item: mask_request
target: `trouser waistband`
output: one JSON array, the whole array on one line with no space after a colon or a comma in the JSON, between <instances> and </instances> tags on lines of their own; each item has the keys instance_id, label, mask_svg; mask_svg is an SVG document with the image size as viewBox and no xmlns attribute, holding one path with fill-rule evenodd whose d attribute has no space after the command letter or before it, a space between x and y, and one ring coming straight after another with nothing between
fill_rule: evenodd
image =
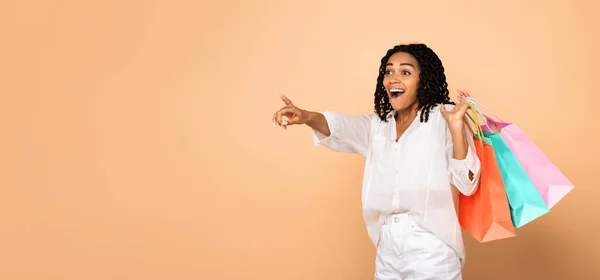
<instances>
[{"instance_id":1,"label":"trouser waistband","mask_svg":"<svg viewBox=\"0 0 600 280\"><path fill-rule=\"evenodd\" d=\"M414 224L416 223L416 219L411 215L407 212L403 213L398 213L388 214L384 215L383 220L384 224L388 225L392 224L396 224L400 223L405 224Z\"/></svg>"}]
</instances>

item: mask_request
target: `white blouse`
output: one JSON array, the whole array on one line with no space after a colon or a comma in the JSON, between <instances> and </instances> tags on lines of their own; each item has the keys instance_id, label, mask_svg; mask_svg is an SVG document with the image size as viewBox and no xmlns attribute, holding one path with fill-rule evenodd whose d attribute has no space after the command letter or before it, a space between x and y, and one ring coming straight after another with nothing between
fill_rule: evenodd
<instances>
[{"instance_id":1,"label":"white blouse","mask_svg":"<svg viewBox=\"0 0 600 280\"><path fill-rule=\"evenodd\" d=\"M420 123L420 113L396 143L397 134L394 116L395 112L388 113L388 122L382 122L376 114L360 116L346 116L336 112L324 112L331 134L327 137L315 130L312 131L315 145L322 145L338 152L356 153L366 158L362 187L362 202L363 216L370 238L374 244L378 243L380 231L387 214L408 212L426 229L435 235L456 251L464 265L465 253L460 226L457 215L458 191L468 196L475 192L480 178L480 161L476 153L472 132L464 125L468 144L468 153L464 160L454 160L452 138L447 124L440 111L440 104L430 110L428 123ZM449 112L455 106L447 103L446 108ZM473 180L469 179L469 170L474 174Z\"/></svg>"}]
</instances>

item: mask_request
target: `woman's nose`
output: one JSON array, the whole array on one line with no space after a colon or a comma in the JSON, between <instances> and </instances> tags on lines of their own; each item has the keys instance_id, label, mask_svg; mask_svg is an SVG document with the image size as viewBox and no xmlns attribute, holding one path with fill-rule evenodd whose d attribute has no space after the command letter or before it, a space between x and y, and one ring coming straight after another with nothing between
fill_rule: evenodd
<instances>
[{"instance_id":1,"label":"woman's nose","mask_svg":"<svg viewBox=\"0 0 600 280\"><path fill-rule=\"evenodd\" d=\"M393 74L390 80L393 83L399 83L400 81L400 76L397 74Z\"/></svg>"}]
</instances>

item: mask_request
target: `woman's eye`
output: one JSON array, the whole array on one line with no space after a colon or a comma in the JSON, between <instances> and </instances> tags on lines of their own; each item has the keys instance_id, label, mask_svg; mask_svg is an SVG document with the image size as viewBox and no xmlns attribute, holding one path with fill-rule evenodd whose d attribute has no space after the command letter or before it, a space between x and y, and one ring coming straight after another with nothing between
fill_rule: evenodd
<instances>
[{"instance_id":1,"label":"woman's eye","mask_svg":"<svg viewBox=\"0 0 600 280\"><path fill-rule=\"evenodd\" d=\"M406 71L402 71L402 75L410 75L410 72Z\"/></svg>"},{"instance_id":2,"label":"woman's eye","mask_svg":"<svg viewBox=\"0 0 600 280\"><path fill-rule=\"evenodd\" d=\"M391 75L391 71L387 70L383 73L386 75Z\"/></svg>"}]
</instances>

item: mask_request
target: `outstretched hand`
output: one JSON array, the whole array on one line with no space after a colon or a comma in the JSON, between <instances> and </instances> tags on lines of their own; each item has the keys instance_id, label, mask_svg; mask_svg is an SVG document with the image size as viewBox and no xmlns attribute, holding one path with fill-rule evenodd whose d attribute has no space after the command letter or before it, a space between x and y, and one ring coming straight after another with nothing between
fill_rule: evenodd
<instances>
[{"instance_id":1,"label":"outstretched hand","mask_svg":"<svg viewBox=\"0 0 600 280\"><path fill-rule=\"evenodd\" d=\"M274 113L273 118L273 125L276 126L278 125L286 129L288 125L303 124L307 122L307 113L303 110L295 106L290 99L283 95L280 95L282 100L286 106Z\"/></svg>"}]
</instances>

